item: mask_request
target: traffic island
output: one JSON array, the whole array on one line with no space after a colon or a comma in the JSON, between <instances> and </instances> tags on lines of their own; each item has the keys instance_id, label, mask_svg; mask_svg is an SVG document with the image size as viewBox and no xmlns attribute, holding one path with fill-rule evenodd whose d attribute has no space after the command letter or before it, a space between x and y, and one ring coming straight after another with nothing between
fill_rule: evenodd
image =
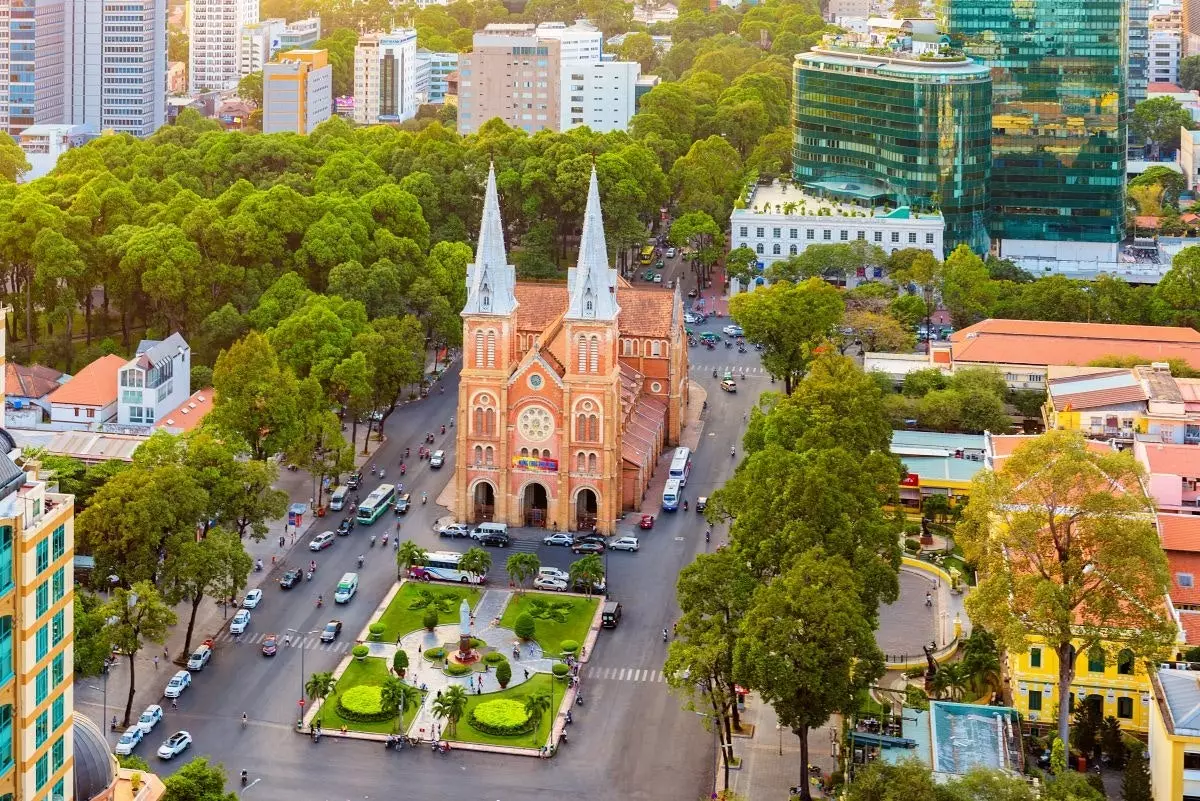
<instances>
[{"instance_id":1,"label":"traffic island","mask_svg":"<svg viewBox=\"0 0 1200 801\"><path fill-rule=\"evenodd\" d=\"M499 622L499 627L513 630L521 640L536 642L544 655L554 657L562 654L564 642L570 650L571 643L578 649L578 644L585 641L594 622L599 602L598 598L564 593L545 593L530 592L514 596L509 601ZM532 634L528 622L532 620Z\"/></svg>"},{"instance_id":2,"label":"traffic island","mask_svg":"<svg viewBox=\"0 0 1200 801\"><path fill-rule=\"evenodd\" d=\"M326 733L356 732L387 735L397 731L397 717L384 711L382 707L383 685L391 674L386 660L374 656L359 660L353 660L346 664L337 680L334 691L321 704L309 723L318 723ZM405 731L412 722L420 707L418 703L403 714L398 731Z\"/></svg>"},{"instance_id":3,"label":"traffic island","mask_svg":"<svg viewBox=\"0 0 1200 801\"><path fill-rule=\"evenodd\" d=\"M435 628L439 625L455 623L458 619L461 602L465 600L472 609L478 604L482 594L479 589L450 585L433 585L421 582L403 582L377 621L385 626L379 639L384 642L395 642L406 634L422 628Z\"/></svg>"}]
</instances>

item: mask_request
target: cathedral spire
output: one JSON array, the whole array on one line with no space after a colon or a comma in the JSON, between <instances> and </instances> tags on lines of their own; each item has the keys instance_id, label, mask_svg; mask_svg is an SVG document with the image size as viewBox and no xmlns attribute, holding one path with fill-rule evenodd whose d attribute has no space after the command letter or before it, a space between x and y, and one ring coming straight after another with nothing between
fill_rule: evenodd
<instances>
[{"instance_id":1,"label":"cathedral spire","mask_svg":"<svg viewBox=\"0 0 1200 801\"><path fill-rule=\"evenodd\" d=\"M568 274L569 307L565 319L615 321L620 310L616 298L617 273L609 268L599 193L597 174L593 164L591 174L577 264Z\"/></svg>"},{"instance_id":2,"label":"cathedral spire","mask_svg":"<svg viewBox=\"0 0 1200 801\"><path fill-rule=\"evenodd\" d=\"M489 168L480 229L474 264L468 265L467 278L468 294L462 315L476 314L509 315L515 310L517 303L515 296L515 268L508 264L504 244L504 237L493 163Z\"/></svg>"}]
</instances>

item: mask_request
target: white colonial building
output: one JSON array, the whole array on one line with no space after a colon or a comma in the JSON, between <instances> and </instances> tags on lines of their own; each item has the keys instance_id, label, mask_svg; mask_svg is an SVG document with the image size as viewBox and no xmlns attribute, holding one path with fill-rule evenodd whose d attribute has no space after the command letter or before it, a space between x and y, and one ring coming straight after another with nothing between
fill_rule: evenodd
<instances>
[{"instance_id":1,"label":"white colonial building","mask_svg":"<svg viewBox=\"0 0 1200 801\"><path fill-rule=\"evenodd\" d=\"M190 347L178 332L161 341L144 340L139 343L136 355L118 371L119 396L117 406L117 422L123 425L152 425L178 407L190 394Z\"/></svg>"}]
</instances>

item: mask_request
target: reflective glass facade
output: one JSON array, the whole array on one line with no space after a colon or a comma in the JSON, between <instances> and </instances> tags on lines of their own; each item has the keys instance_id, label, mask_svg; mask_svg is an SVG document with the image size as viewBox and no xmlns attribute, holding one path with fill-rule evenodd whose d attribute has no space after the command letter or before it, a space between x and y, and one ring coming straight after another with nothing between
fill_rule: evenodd
<instances>
[{"instance_id":1,"label":"reflective glass facade","mask_svg":"<svg viewBox=\"0 0 1200 801\"><path fill-rule=\"evenodd\" d=\"M1119 242L1123 231L1126 134L1127 129L1126 66L1123 46L1128 23L1128 0L938 0L939 23L968 54L991 67L994 98L990 227L993 238L1085 242Z\"/></svg>"},{"instance_id":2,"label":"reflective glass facade","mask_svg":"<svg viewBox=\"0 0 1200 801\"><path fill-rule=\"evenodd\" d=\"M944 244L947 253L963 243L984 254L989 245L986 221L991 163L990 139L992 88L989 70L967 60L939 62L819 49L796 56L794 67L794 177L800 183L846 179L870 182L884 187L891 202L917 209L939 207L946 221Z\"/></svg>"}]
</instances>

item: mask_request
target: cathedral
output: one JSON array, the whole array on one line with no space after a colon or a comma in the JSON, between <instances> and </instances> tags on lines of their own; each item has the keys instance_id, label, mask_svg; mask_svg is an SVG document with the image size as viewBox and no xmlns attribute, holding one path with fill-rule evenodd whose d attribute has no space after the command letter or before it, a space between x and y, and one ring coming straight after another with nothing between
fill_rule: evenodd
<instances>
[{"instance_id":1,"label":"cathedral","mask_svg":"<svg viewBox=\"0 0 1200 801\"><path fill-rule=\"evenodd\" d=\"M680 293L656 286L633 287L609 266L596 172L592 169L577 263L563 283L519 282L507 258L494 170L489 170L475 260L467 269L468 296L463 311L463 360L459 393L455 493L458 516L469 522L495 521L520 526L613 533L620 513L639 507L663 448L677 444L688 398L688 357Z\"/></svg>"}]
</instances>

